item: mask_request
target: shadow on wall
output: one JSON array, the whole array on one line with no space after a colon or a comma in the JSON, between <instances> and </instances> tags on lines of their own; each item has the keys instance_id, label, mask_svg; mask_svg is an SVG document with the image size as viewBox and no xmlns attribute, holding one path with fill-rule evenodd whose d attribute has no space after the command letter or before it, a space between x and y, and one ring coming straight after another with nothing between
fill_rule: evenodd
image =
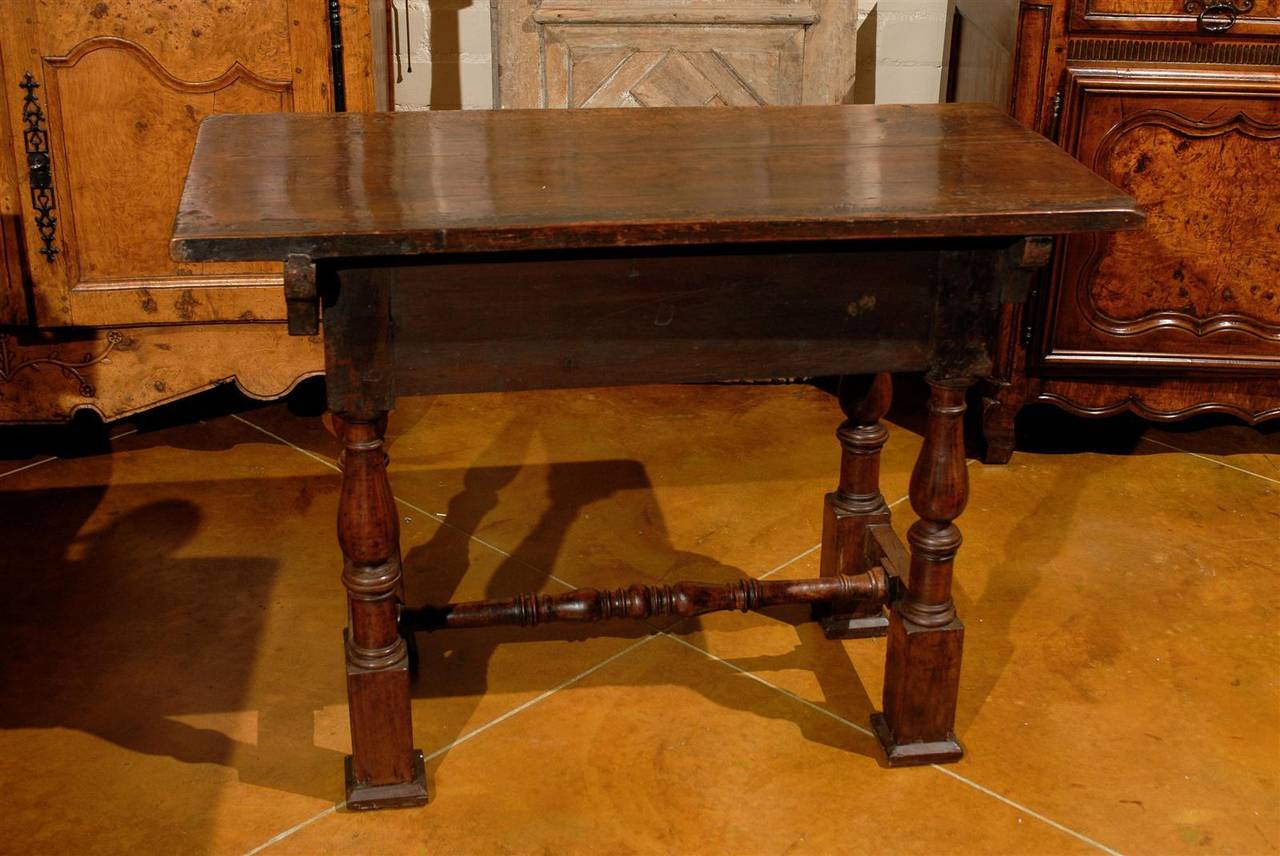
<instances>
[{"instance_id":1,"label":"shadow on wall","mask_svg":"<svg viewBox=\"0 0 1280 856\"><path fill-rule=\"evenodd\" d=\"M871 104L876 102L877 31L878 7L872 7L858 28L856 42L855 79L851 95L846 101L857 104Z\"/></svg>"},{"instance_id":2,"label":"shadow on wall","mask_svg":"<svg viewBox=\"0 0 1280 856\"><path fill-rule=\"evenodd\" d=\"M391 0L395 69L395 78L398 89L406 86L408 77L414 74L429 74L430 83L427 104L434 110L461 109L463 102L461 13L476 4L474 0L396 0ZM417 31L424 19L428 22L425 31ZM415 56L419 61L418 68L413 67ZM414 14L419 7L424 14Z\"/></svg>"}]
</instances>

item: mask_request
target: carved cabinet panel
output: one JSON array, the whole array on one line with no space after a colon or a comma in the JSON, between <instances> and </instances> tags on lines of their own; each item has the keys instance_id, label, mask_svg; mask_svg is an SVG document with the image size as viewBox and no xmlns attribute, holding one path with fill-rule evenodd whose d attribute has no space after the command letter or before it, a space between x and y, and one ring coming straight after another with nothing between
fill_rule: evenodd
<instances>
[{"instance_id":1,"label":"carved cabinet panel","mask_svg":"<svg viewBox=\"0 0 1280 856\"><path fill-rule=\"evenodd\" d=\"M840 103L852 88L856 4L846 0L532 0L495 0L495 53L498 63L497 103L503 107L750 106L768 104Z\"/></svg>"},{"instance_id":2,"label":"carved cabinet panel","mask_svg":"<svg viewBox=\"0 0 1280 856\"><path fill-rule=\"evenodd\" d=\"M5 0L0 5L0 109L0 272L0 338L0 421L61 419L84 407L111 419L233 379L254 395L278 396L322 364L318 341L287 341L279 264L185 264L168 258L169 237L198 126L209 115L228 112L328 111L340 107L367 110L386 103L386 0L100 0Z\"/></svg>"},{"instance_id":3,"label":"carved cabinet panel","mask_svg":"<svg viewBox=\"0 0 1280 856\"><path fill-rule=\"evenodd\" d=\"M1062 144L1094 170L1135 195L1148 211L1149 223L1145 230L1106 237L1089 236L1063 241L1058 282L1045 328L1045 364L1149 367L1154 363L1209 369L1280 368L1280 181L1264 179L1280 175L1280 80L1222 80L1210 75L1144 77L1081 70L1070 74Z\"/></svg>"},{"instance_id":4,"label":"carved cabinet panel","mask_svg":"<svg viewBox=\"0 0 1280 856\"><path fill-rule=\"evenodd\" d=\"M293 51L328 42L326 19L315 13L293 24L289 0L224 0L218 3L155 4L125 0L95 4L11 0L6 6L2 40L7 88L25 83L24 96L10 100L9 123L30 132L38 110L54 225L26 233L36 319L42 325L226 320L267 311L266 294L278 279L272 266L191 266L168 260L167 239L199 122L208 114L231 111L330 110L330 71L322 49L316 62L294 63ZM25 175L31 150L29 134L18 134L14 153ZM39 217L40 209L32 202L27 217Z\"/></svg>"},{"instance_id":5,"label":"carved cabinet panel","mask_svg":"<svg viewBox=\"0 0 1280 856\"><path fill-rule=\"evenodd\" d=\"M1007 106L1011 114L1138 198L1150 217L1145 229L1104 238L1081 236L1057 241L1053 264L1025 304L1004 307L994 371L985 384L984 420L989 462L1007 462L1014 448L1014 416L1025 403L1046 402L1083 416L1105 416L1127 411L1152 420L1176 420L1207 412L1226 413L1251 423L1280 418L1280 0L1020 0Z\"/></svg>"}]
</instances>

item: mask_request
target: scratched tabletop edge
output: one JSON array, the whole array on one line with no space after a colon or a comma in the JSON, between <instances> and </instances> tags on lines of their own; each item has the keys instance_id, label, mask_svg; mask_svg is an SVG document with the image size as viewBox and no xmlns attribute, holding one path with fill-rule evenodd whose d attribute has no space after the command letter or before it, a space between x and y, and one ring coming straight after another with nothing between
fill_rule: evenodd
<instances>
[{"instance_id":1,"label":"scratched tabletop edge","mask_svg":"<svg viewBox=\"0 0 1280 856\"><path fill-rule=\"evenodd\" d=\"M1136 201L1045 140L987 105L862 105L829 107L661 108L646 110L539 110L385 114L229 114L206 119L200 131L171 240L171 257L184 261L280 260L293 253L323 258L517 250L798 241L1002 237L1140 228L1146 219Z\"/></svg>"}]
</instances>

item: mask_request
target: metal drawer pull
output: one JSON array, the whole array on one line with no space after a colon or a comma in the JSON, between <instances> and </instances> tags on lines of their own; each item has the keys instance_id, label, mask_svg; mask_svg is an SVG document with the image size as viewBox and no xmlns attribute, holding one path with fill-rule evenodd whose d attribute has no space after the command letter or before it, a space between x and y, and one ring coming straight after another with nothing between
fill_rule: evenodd
<instances>
[{"instance_id":1,"label":"metal drawer pull","mask_svg":"<svg viewBox=\"0 0 1280 856\"><path fill-rule=\"evenodd\" d=\"M1254 0L1215 0L1215 2L1206 2L1202 0L1186 0L1185 11L1189 13L1198 13L1197 24L1203 32L1220 33L1230 30L1236 22L1239 16L1251 12L1254 6Z\"/></svg>"}]
</instances>

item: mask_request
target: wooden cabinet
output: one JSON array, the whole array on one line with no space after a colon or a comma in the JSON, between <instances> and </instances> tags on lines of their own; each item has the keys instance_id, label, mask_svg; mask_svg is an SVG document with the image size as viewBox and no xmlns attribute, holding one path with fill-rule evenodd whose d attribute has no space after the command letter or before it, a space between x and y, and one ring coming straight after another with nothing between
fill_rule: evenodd
<instances>
[{"instance_id":1,"label":"wooden cabinet","mask_svg":"<svg viewBox=\"0 0 1280 856\"><path fill-rule=\"evenodd\" d=\"M1111 236L1076 236L1058 241L1053 265L1025 308L1006 309L998 364L987 390L986 423L991 460L1006 460L1013 447L1013 416L1025 402L1049 402L1081 415L1107 415L1127 410L1160 421L1211 411L1229 413L1252 423L1280 416L1280 115L1280 0L1202 5L1175 0L1024 0L1020 7L1009 107L1017 119L1049 136L1091 168L1136 196L1149 212L1149 225L1142 231Z\"/></svg>"},{"instance_id":2,"label":"wooden cabinet","mask_svg":"<svg viewBox=\"0 0 1280 856\"><path fill-rule=\"evenodd\" d=\"M504 107L617 107L842 103L849 99L853 83L857 4L844 0L526 0L495 0L495 56L498 64L495 104Z\"/></svg>"},{"instance_id":3,"label":"wooden cabinet","mask_svg":"<svg viewBox=\"0 0 1280 856\"><path fill-rule=\"evenodd\" d=\"M384 6L364 0L226 0L199 2L7 0L0 11L0 60L4 85L4 165L1 171L6 279L0 297L0 396L0 421L61 419L86 406L111 419L233 379L253 395L277 396L322 365L319 343L287 339L279 265L176 263L168 257L168 239L199 122L213 113L354 110L387 106Z\"/></svg>"}]
</instances>

